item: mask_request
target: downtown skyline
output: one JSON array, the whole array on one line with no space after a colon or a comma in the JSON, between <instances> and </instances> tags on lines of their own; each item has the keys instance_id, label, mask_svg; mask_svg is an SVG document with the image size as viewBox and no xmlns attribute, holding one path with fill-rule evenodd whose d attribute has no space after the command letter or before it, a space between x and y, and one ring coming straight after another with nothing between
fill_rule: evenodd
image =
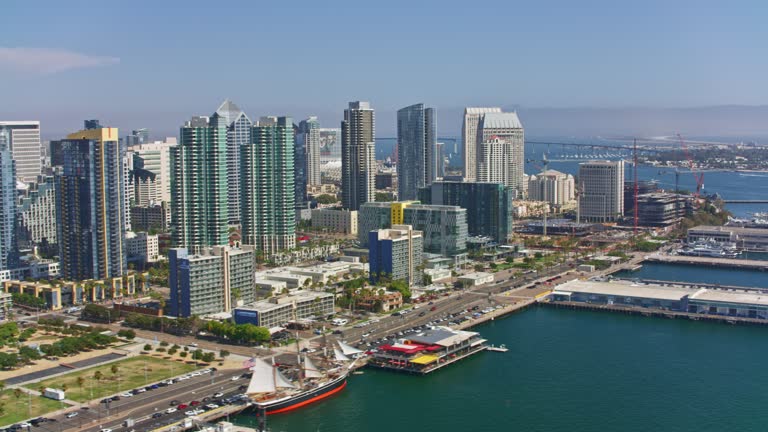
<instances>
[{"instance_id":1,"label":"downtown skyline","mask_svg":"<svg viewBox=\"0 0 768 432\"><path fill-rule=\"evenodd\" d=\"M768 36L761 22L763 3L751 2L725 6L709 2L681 3L647 2L637 6L595 1L578 7L565 3L553 6L517 5L493 2L482 8L438 2L407 6L397 2L373 9L350 3L258 7L243 2L237 14L203 8L202 3L179 9L174 2L152 6L153 14L144 14L141 3L128 5L41 2L35 7L22 3L10 9L5 27L8 36L0 46L0 79L7 84L0 118L40 119L44 140L73 130L82 118L96 117L125 131L146 127L155 132L156 139L175 134L177 125L194 112L205 112L225 98L236 100L252 119L270 113L302 119L315 114L325 126L341 122L340 108L351 100L369 100L377 109L380 137L396 135L396 110L420 101L438 109L439 135L459 135L461 110L466 106L500 106L506 111L517 109L531 134L671 133L673 128L692 135L712 122L707 119L686 122L676 109L736 105L765 112L768 90L761 82L768 67L760 48ZM179 69L179 60L211 48L220 61ZM603 107L631 120L613 130L599 125ZM261 46L259 57L239 55L240 44L218 44L219 37ZM732 129L734 133L768 134L755 119ZM115 20L140 23L144 31L113 32L110 27ZM365 68L366 74L350 74L351 61L338 48L342 42L355 49L354 68ZM214 76L219 63L227 67L227 79L214 86L200 86ZM90 32L71 32L66 29L78 23L89 23ZM40 32L22 31L33 15ZM257 16L262 26L245 25ZM411 69L435 71L413 76ZM579 124L567 123L575 110ZM290 7L299 11L285 22ZM41 6L55 13L39 15ZM506 18L520 16L513 27ZM351 32L362 36L353 40L345 36ZM664 118L676 116L678 121L664 123ZM88 92L94 86L108 91ZM273 47L262 42L280 40ZM300 49L311 42L313 50ZM272 85L242 85L247 82ZM593 116L594 125L584 125ZM98 33L111 35L96 39Z\"/></svg>"}]
</instances>

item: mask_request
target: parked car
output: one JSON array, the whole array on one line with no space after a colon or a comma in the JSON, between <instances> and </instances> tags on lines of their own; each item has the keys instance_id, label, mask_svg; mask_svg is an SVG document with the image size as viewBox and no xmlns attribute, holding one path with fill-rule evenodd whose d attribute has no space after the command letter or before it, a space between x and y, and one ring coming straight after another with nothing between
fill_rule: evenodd
<instances>
[{"instance_id":1,"label":"parked car","mask_svg":"<svg viewBox=\"0 0 768 432\"><path fill-rule=\"evenodd\" d=\"M161 412L157 412L152 415L152 418L158 418L163 416L163 413Z\"/></svg>"},{"instance_id":2,"label":"parked car","mask_svg":"<svg viewBox=\"0 0 768 432\"><path fill-rule=\"evenodd\" d=\"M169 408L165 410L166 415L167 414L170 414L176 412L177 410L177 408L172 408L174 407L170 408Z\"/></svg>"},{"instance_id":3,"label":"parked car","mask_svg":"<svg viewBox=\"0 0 768 432\"><path fill-rule=\"evenodd\" d=\"M78 416L78 412L71 412L65 415L66 418L73 418L77 416Z\"/></svg>"}]
</instances>

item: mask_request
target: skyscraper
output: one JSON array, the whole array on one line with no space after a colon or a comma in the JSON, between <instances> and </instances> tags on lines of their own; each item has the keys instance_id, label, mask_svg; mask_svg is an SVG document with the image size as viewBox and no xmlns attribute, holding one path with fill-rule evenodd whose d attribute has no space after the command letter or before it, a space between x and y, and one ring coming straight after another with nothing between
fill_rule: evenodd
<instances>
[{"instance_id":1,"label":"skyscraper","mask_svg":"<svg viewBox=\"0 0 768 432\"><path fill-rule=\"evenodd\" d=\"M358 102L349 102L349 107L344 113L344 119L341 124L342 136L342 204L344 208L351 210L358 210L363 203L374 200L376 167L375 154L375 118L374 111L368 102Z\"/></svg>"},{"instance_id":2,"label":"skyscraper","mask_svg":"<svg viewBox=\"0 0 768 432\"><path fill-rule=\"evenodd\" d=\"M625 177L623 160L617 161L592 161L579 164L579 176L578 181L582 188L579 201L580 215L582 219L593 222L606 222L615 221L622 217L624 212L624 181Z\"/></svg>"},{"instance_id":3,"label":"skyscraper","mask_svg":"<svg viewBox=\"0 0 768 432\"><path fill-rule=\"evenodd\" d=\"M12 131L8 127L0 126L0 270L7 270L15 267L17 263L18 247L16 225L16 175L15 164L10 147Z\"/></svg>"},{"instance_id":4,"label":"skyscraper","mask_svg":"<svg viewBox=\"0 0 768 432\"><path fill-rule=\"evenodd\" d=\"M123 176L123 157L117 128L100 128L80 131L69 135L61 142L62 167L56 172L56 210L58 225L57 237L59 245L62 277L69 280L102 279L122 276L126 268L126 260L124 243L125 225L124 202L125 196Z\"/></svg>"},{"instance_id":5,"label":"skyscraper","mask_svg":"<svg viewBox=\"0 0 768 432\"><path fill-rule=\"evenodd\" d=\"M7 143L6 145L11 152L16 168L16 177L25 182L35 181L41 173L41 154L40 125L39 121L0 121L0 128L4 129L8 132Z\"/></svg>"},{"instance_id":6,"label":"skyscraper","mask_svg":"<svg viewBox=\"0 0 768 432\"><path fill-rule=\"evenodd\" d=\"M466 107L464 113L464 117L462 126L463 148L464 176L464 181L475 181L477 178L476 170L477 162L477 149L478 145L477 138L478 125L481 118L485 113L493 112L497 113L501 113L501 108L495 107L486 108L476 107Z\"/></svg>"},{"instance_id":7,"label":"skyscraper","mask_svg":"<svg viewBox=\"0 0 768 432\"><path fill-rule=\"evenodd\" d=\"M525 188L524 159L524 129L516 113L496 112L490 112L482 115L479 122L477 131L476 178L479 182L501 183L514 189L517 196L521 196Z\"/></svg>"},{"instance_id":8,"label":"skyscraper","mask_svg":"<svg viewBox=\"0 0 768 432\"><path fill-rule=\"evenodd\" d=\"M172 223L172 241L175 247L185 247L196 253L203 246L223 245L228 243L228 202L227 127L223 118L217 114L210 117L194 117L180 129L180 143L171 149L171 164L173 174L171 178Z\"/></svg>"},{"instance_id":9,"label":"skyscraper","mask_svg":"<svg viewBox=\"0 0 768 432\"><path fill-rule=\"evenodd\" d=\"M371 283L376 284L382 276L387 275L393 280L402 280L411 285L422 284L419 267L422 263L423 243L422 232L413 230L410 225L395 225L390 229L384 229L369 232L369 264L370 268L369 277Z\"/></svg>"},{"instance_id":10,"label":"skyscraper","mask_svg":"<svg viewBox=\"0 0 768 432\"><path fill-rule=\"evenodd\" d=\"M252 245L266 254L295 247L294 166L294 139L292 118L286 117L264 117L252 128L250 144L241 148L241 202L242 240L243 244Z\"/></svg>"},{"instance_id":11,"label":"skyscraper","mask_svg":"<svg viewBox=\"0 0 768 432\"><path fill-rule=\"evenodd\" d=\"M157 201L162 201L170 203L171 199L170 185L171 183L171 164L170 159L171 149L177 145L176 138L166 138L166 141L159 141L137 145L130 148L133 160L134 177L140 176L145 177L149 175L153 176L157 189L154 193ZM134 187L137 191L135 198L135 205L148 205L148 202L144 202L144 198L140 198L138 190L141 186L138 179L134 179ZM144 171L148 172L147 174L141 173L138 171Z\"/></svg>"},{"instance_id":12,"label":"skyscraper","mask_svg":"<svg viewBox=\"0 0 768 432\"><path fill-rule=\"evenodd\" d=\"M125 138L126 145L130 147L132 146L144 144L149 143L149 130L146 128L142 128L137 130L132 130L130 135L127 135Z\"/></svg>"},{"instance_id":13,"label":"skyscraper","mask_svg":"<svg viewBox=\"0 0 768 432\"><path fill-rule=\"evenodd\" d=\"M227 151L228 199L229 224L237 224L241 222L240 211L240 151L241 147L249 145L251 140L251 132L252 122L242 110L235 104L229 100L225 100L219 107L216 112L222 119L227 128Z\"/></svg>"},{"instance_id":14,"label":"skyscraper","mask_svg":"<svg viewBox=\"0 0 768 432\"><path fill-rule=\"evenodd\" d=\"M434 109L425 107L420 103L398 110L397 117L398 150L397 154L398 194L399 201L415 199L418 193L418 189L430 184L435 179L437 171L436 148L436 130Z\"/></svg>"},{"instance_id":15,"label":"skyscraper","mask_svg":"<svg viewBox=\"0 0 768 432\"><path fill-rule=\"evenodd\" d=\"M419 195L419 200L424 204L457 206L467 209L466 218L469 234L473 236L490 236L498 243L503 244L507 243L513 234L514 192L512 188L496 183L460 182L436 181L429 187L421 189ZM360 225L362 227L362 214Z\"/></svg>"},{"instance_id":16,"label":"skyscraper","mask_svg":"<svg viewBox=\"0 0 768 432\"><path fill-rule=\"evenodd\" d=\"M305 208L306 195L307 185L321 185L320 164L320 124L316 117L313 116L300 122L297 130L295 144L294 164L295 174L295 204L297 208Z\"/></svg>"}]
</instances>

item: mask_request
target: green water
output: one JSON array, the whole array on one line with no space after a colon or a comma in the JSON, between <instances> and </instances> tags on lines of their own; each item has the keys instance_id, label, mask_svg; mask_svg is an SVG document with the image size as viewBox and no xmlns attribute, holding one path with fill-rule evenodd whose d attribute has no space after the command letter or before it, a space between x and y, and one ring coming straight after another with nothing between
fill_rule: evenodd
<instances>
[{"instance_id":1,"label":"green water","mask_svg":"<svg viewBox=\"0 0 768 432\"><path fill-rule=\"evenodd\" d=\"M424 378L366 369L364 375L352 376L344 392L323 402L289 414L272 416L269 420L271 430L292 432L307 431L561 431L566 432L609 431L768 431L768 382L766 329L577 311L534 308L477 328L492 344L504 343L512 349L507 353L485 352ZM251 424L251 417L240 417L238 423Z\"/></svg>"},{"instance_id":2,"label":"green water","mask_svg":"<svg viewBox=\"0 0 768 432\"><path fill-rule=\"evenodd\" d=\"M679 281L762 288L768 287L768 272L754 269L737 269L706 266L697 266L652 262L647 262L637 271L619 271L614 275L622 278L673 281Z\"/></svg>"}]
</instances>

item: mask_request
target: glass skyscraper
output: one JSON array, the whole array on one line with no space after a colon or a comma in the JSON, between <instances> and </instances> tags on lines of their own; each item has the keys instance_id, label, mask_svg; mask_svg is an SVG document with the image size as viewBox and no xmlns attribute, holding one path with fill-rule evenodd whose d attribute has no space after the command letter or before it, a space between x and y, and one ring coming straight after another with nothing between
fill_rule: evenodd
<instances>
[{"instance_id":1,"label":"glass skyscraper","mask_svg":"<svg viewBox=\"0 0 768 432\"><path fill-rule=\"evenodd\" d=\"M341 124L342 140L342 205L345 209L358 210L362 204L374 200L376 167L375 150L375 118L374 111L368 102L358 102L349 102L349 107L344 113L344 119Z\"/></svg>"},{"instance_id":2,"label":"glass skyscraper","mask_svg":"<svg viewBox=\"0 0 768 432\"><path fill-rule=\"evenodd\" d=\"M398 139L397 146L398 200L415 200L419 189L428 185L435 179L437 170L435 153L436 145L436 130L434 109L425 107L420 103L399 110L397 114L397 129Z\"/></svg>"},{"instance_id":3,"label":"glass skyscraper","mask_svg":"<svg viewBox=\"0 0 768 432\"><path fill-rule=\"evenodd\" d=\"M294 165L295 173L295 192L296 208L304 208L305 206L307 185L321 185L320 164L320 124L316 117L312 116L300 122L296 133Z\"/></svg>"},{"instance_id":4,"label":"glass skyscraper","mask_svg":"<svg viewBox=\"0 0 768 432\"><path fill-rule=\"evenodd\" d=\"M240 148L249 145L251 138L251 132L252 122L242 110L236 104L226 99L219 107L216 112L223 119L224 123L227 127L227 163L228 185L228 200L229 224L235 224L240 223L240 157Z\"/></svg>"},{"instance_id":5,"label":"glass skyscraper","mask_svg":"<svg viewBox=\"0 0 768 432\"><path fill-rule=\"evenodd\" d=\"M171 184L172 218L172 242L175 247L185 247L196 253L201 247L228 244L228 200L227 127L226 120L217 114L210 117L194 117L180 129L180 141L171 151L171 165L172 169Z\"/></svg>"},{"instance_id":6,"label":"glass skyscraper","mask_svg":"<svg viewBox=\"0 0 768 432\"><path fill-rule=\"evenodd\" d=\"M17 263L18 250L16 224L16 177L15 164L10 147L11 137L11 131L7 128L0 125L0 270L4 270L15 268Z\"/></svg>"},{"instance_id":7,"label":"glass skyscraper","mask_svg":"<svg viewBox=\"0 0 768 432\"><path fill-rule=\"evenodd\" d=\"M295 247L295 234L294 139L293 125L291 117L262 117L256 125L252 127L250 144L240 149L242 242L266 253L271 253Z\"/></svg>"},{"instance_id":8,"label":"glass skyscraper","mask_svg":"<svg viewBox=\"0 0 768 432\"><path fill-rule=\"evenodd\" d=\"M121 277L126 269L126 261L124 241L126 216L124 212L125 189L123 163L124 157L116 128L97 128L69 134L66 139L60 141L62 166L55 175L56 191L56 216L58 223L57 235L61 262L61 274L64 279L79 280Z\"/></svg>"}]
</instances>

